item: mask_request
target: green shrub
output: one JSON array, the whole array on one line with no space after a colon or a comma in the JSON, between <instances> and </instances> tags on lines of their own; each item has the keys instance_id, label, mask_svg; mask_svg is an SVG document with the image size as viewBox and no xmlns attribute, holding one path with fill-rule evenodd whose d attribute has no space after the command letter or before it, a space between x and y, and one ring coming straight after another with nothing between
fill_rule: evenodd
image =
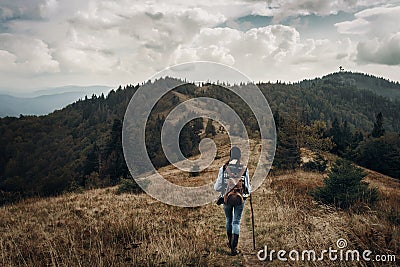
<instances>
[{"instance_id":1,"label":"green shrub","mask_svg":"<svg viewBox=\"0 0 400 267\"><path fill-rule=\"evenodd\" d=\"M324 186L317 188L312 194L317 201L343 209L348 209L357 204L362 204L373 205L377 200L378 196L378 192L376 188L370 188L366 182L362 181L366 174L363 170L353 165L348 161L340 159L335 162L327 177L324 181Z\"/></svg>"},{"instance_id":2,"label":"green shrub","mask_svg":"<svg viewBox=\"0 0 400 267\"><path fill-rule=\"evenodd\" d=\"M398 210L394 210L396 209L392 208L389 213L388 216L389 221L396 225L400 226L400 211Z\"/></svg>"},{"instance_id":3,"label":"green shrub","mask_svg":"<svg viewBox=\"0 0 400 267\"><path fill-rule=\"evenodd\" d=\"M142 192L142 189L136 182L133 178L127 178L125 179L121 179L121 182L117 190L117 194L128 193L138 193Z\"/></svg>"},{"instance_id":4,"label":"green shrub","mask_svg":"<svg viewBox=\"0 0 400 267\"><path fill-rule=\"evenodd\" d=\"M317 154L315 158L307 162L302 165L303 170L308 171L323 173L326 170L327 166L327 160L326 160L319 154Z\"/></svg>"},{"instance_id":5,"label":"green shrub","mask_svg":"<svg viewBox=\"0 0 400 267\"><path fill-rule=\"evenodd\" d=\"M190 177L195 177L199 175L201 173L199 172L200 168L199 165L195 164L192 168L191 172L190 173Z\"/></svg>"},{"instance_id":6,"label":"green shrub","mask_svg":"<svg viewBox=\"0 0 400 267\"><path fill-rule=\"evenodd\" d=\"M16 202L21 199L21 195L17 192L8 192L0 190L0 206L8 204L15 202Z\"/></svg>"}]
</instances>

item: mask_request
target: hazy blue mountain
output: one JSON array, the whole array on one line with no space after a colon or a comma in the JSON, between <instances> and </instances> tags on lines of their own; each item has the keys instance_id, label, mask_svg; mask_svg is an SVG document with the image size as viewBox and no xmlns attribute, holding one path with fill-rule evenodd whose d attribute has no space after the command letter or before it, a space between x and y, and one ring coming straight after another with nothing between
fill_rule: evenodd
<instances>
[{"instance_id":1,"label":"hazy blue mountain","mask_svg":"<svg viewBox=\"0 0 400 267\"><path fill-rule=\"evenodd\" d=\"M36 91L31 93L17 94L13 95L9 94L0 94L0 117L26 115L45 115L62 108L74 102L87 96L90 98L93 94L100 95L104 92L105 96L111 89L110 87L102 86L91 86L87 87L75 86L65 86L63 87L52 88Z\"/></svg>"},{"instance_id":2,"label":"hazy blue mountain","mask_svg":"<svg viewBox=\"0 0 400 267\"><path fill-rule=\"evenodd\" d=\"M29 97L33 97L47 95L58 94L74 92L77 93L83 93L92 95L93 93L97 95L101 95L101 93L105 93L104 94L108 93L111 89L111 87L105 86L85 86L87 87L81 86L61 86L63 87L50 88L39 90L37 90L30 94Z\"/></svg>"}]
</instances>

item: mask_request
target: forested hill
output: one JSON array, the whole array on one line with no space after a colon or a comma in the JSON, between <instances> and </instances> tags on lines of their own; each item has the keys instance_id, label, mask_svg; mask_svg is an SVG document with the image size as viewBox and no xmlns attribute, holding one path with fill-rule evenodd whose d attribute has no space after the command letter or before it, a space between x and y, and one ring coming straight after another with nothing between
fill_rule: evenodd
<instances>
[{"instance_id":1,"label":"forested hill","mask_svg":"<svg viewBox=\"0 0 400 267\"><path fill-rule=\"evenodd\" d=\"M389 80L382 77L378 77L371 75L362 73L343 71L326 75L326 76L312 80L306 80L301 83L304 84L323 84L325 83L335 85L344 86L348 86L359 89L364 90L372 91L378 95L386 97L393 100L395 99L400 100L400 85L398 81L396 82L389 81Z\"/></svg>"},{"instance_id":2,"label":"forested hill","mask_svg":"<svg viewBox=\"0 0 400 267\"><path fill-rule=\"evenodd\" d=\"M273 111L278 110L285 113L295 113L301 120L310 121L321 119L325 121L329 124L336 118L343 122L347 121L352 129L359 129L363 131L369 131L372 129L375 117L381 111L385 119L385 124L386 130L400 132L400 98L391 100L385 96L378 95L371 90L364 89L357 84L343 83L341 73L338 74L333 74L324 78L301 82L297 84L291 84L279 83L275 84L269 83L264 83L259 85L266 96ZM373 80L378 83L383 81L379 78L373 78L370 76L364 76L367 81ZM400 93L400 86L391 82L392 89L381 88L383 93L386 90L391 90L397 86Z\"/></svg>"},{"instance_id":3,"label":"forested hill","mask_svg":"<svg viewBox=\"0 0 400 267\"><path fill-rule=\"evenodd\" d=\"M128 85L111 91L108 95L94 96L76 102L63 109L44 116L22 116L18 118L0 118L0 204L21 197L54 195L65 191L113 185L119 183L121 178L129 177L122 151L121 142L122 121L128 103L139 86ZM334 140L339 148L334 151L340 154L350 147L355 148L359 144L353 142L354 137L360 142L360 134L366 139L373 129L377 114L381 112L386 133L397 132L397 137L391 140L389 146L395 149L394 154L400 151L392 143L396 143L400 129L400 105L398 101L393 101L369 91L361 90L353 85L341 84L336 81L327 79L322 82L316 82L293 84L273 83L264 83L259 86L267 98L275 115L296 119L299 125L311 125L318 120L324 122L326 126L315 130L324 138L328 137L336 138L334 128L346 133L346 138ZM194 84L188 84L179 88L178 93L170 93L161 99L152 113L146 129L150 137L146 139L149 154L155 165L161 167L168 163L162 153L159 137L165 114L183 100L182 95L188 98L203 96L216 98L241 110L239 115L246 116L247 127L251 130L256 126L253 120L249 119L248 111L237 97L217 85L205 85L199 89ZM194 122L187 125L181 135L186 137L180 140L186 156L196 154L200 137L199 124ZM175 79L167 78L155 81L154 86L163 86L176 83ZM397 173L389 174L396 178ZM368 81L372 77L364 76Z\"/></svg>"},{"instance_id":4,"label":"forested hill","mask_svg":"<svg viewBox=\"0 0 400 267\"><path fill-rule=\"evenodd\" d=\"M76 102L62 109L45 116L22 116L18 118L8 117L0 119L0 204L22 197L55 195L66 191L78 189L108 186L117 184L121 178L130 177L124 160L121 143L123 117L127 106L132 96L139 86L128 85L111 91L108 95L93 96ZM158 115L167 111L179 103L179 99L173 94L169 94L158 103L155 111L148 122L148 129L159 129L164 120ZM150 134L148 150L153 158L159 154L160 146L156 135ZM157 81L155 86L164 86L170 82L177 82L171 78ZM187 146L189 156L196 152L198 143L194 142L191 146ZM164 158L158 158L155 165L165 165Z\"/></svg>"}]
</instances>

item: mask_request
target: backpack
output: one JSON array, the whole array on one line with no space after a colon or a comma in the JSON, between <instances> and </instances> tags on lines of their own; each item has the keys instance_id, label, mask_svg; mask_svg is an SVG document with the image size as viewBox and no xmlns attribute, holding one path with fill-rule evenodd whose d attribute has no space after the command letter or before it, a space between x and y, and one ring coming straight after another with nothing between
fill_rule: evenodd
<instances>
[{"instance_id":1,"label":"backpack","mask_svg":"<svg viewBox=\"0 0 400 267\"><path fill-rule=\"evenodd\" d=\"M244 180L243 176L246 170L246 167L241 165L226 165L224 169L227 175L226 180L226 184L224 198L224 204L228 205L235 206L243 204L244 200L243 195L245 190Z\"/></svg>"}]
</instances>

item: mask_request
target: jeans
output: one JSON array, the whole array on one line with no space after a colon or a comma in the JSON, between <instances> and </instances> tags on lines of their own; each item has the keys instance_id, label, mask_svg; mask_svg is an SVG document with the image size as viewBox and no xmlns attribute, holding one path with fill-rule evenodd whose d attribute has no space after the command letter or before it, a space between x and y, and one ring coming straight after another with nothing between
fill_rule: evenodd
<instances>
[{"instance_id":1,"label":"jeans","mask_svg":"<svg viewBox=\"0 0 400 267\"><path fill-rule=\"evenodd\" d=\"M242 215L242 214L244 207L245 201L243 204L236 206L232 206L224 204L224 210L226 218L226 231L229 233L235 234L239 235L240 231L240 222Z\"/></svg>"}]
</instances>

